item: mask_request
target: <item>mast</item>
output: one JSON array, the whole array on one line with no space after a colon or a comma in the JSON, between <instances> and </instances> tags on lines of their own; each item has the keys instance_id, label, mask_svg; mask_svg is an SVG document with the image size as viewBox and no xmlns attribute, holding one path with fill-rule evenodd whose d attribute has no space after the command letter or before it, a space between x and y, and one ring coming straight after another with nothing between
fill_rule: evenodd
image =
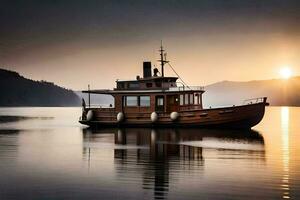
<instances>
[{"instance_id":1,"label":"mast","mask_svg":"<svg viewBox=\"0 0 300 200\"><path fill-rule=\"evenodd\" d=\"M166 50L163 49L162 40L161 42L161 46L159 51L160 53L160 60L157 61L160 61L161 65L161 74L163 78L164 76L164 64L169 62L166 60L166 53L163 52Z\"/></svg>"}]
</instances>

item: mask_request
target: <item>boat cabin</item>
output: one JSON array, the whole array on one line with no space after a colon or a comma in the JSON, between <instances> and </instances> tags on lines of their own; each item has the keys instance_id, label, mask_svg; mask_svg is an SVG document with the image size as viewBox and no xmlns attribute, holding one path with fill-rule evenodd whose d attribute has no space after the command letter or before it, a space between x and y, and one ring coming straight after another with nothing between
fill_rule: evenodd
<instances>
[{"instance_id":1,"label":"boat cabin","mask_svg":"<svg viewBox=\"0 0 300 200\"><path fill-rule=\"evenodd\" d=\"M118 80L116 82L116 87L112 90L89 90L83 91L84 93L95 94L102 94L114 96L114 108L102 108L105 110L112 109L116 112L131 113L143 113L160 112L167 113L176 112L184 110L202 109L202 93L204 92L203 87L199 87L177 86L177 82L178 77L166 77L158 76L158 71L155 67L153 76L151 72L151 62L143 62L143 77L137 76L135 80L124 81Z\"/></svg>"}]
</instances>

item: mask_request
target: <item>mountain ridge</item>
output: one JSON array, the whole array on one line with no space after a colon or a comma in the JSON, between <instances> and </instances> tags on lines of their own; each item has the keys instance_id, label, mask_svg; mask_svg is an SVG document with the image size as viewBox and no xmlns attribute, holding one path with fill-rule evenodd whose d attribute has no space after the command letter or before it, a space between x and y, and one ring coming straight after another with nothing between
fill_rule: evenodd
<instances>
[{"instance_id":1,"label":"mountain ridge","mask_svg":"<svg viewBox=\"0 0 300 200\"><path fill-rule=\"evenodd\" d=\"M58 106L80 106L80 99L72 90L61 87L51 82L43 81L45 80L40 81L28 79L21 75L17 72L1 68L0 69L0 93L2 94L0 100L0 106L37 106L47 106L51 107Z\"/></svg>"},{"instance_id":2,"label":"mountain ridge","mask_svg":"<svg viewBox=\"0 0 300 200\"><path fill-rule=\"evenodd\" d=\"M206 107L211 106L230 105L234 105L241 104L242 100L259 97L268 97L268 102L270 102L270 105L277 106L300 106L300 94L296 93L300 90L300 76L296 76L288 79L277 79L259 80L243 81L245 82L237 81L222 81L207 85L205 88L206 92L204 94L204 104Z\"/></svg>"}]
</instances>

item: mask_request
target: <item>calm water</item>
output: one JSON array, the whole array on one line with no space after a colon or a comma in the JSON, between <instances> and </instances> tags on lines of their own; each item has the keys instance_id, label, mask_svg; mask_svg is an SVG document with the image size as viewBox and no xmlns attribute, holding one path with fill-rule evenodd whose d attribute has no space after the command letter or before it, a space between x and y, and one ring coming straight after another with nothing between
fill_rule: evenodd
<instances>
[{"instance_id":1,"label":"calm water","mask_svg":"<svg viewBox=\"0 0 300 200\"><path fill-rule=\"evenodd\" d=\"M0 199L175 199L300 199L300 108L288 107L268 107L263 121L251 131L236 131L193 129L109 129L94 131L87 129L77 123L81 108L0 108L0 119Z\"/></svg>"}]
</instances>

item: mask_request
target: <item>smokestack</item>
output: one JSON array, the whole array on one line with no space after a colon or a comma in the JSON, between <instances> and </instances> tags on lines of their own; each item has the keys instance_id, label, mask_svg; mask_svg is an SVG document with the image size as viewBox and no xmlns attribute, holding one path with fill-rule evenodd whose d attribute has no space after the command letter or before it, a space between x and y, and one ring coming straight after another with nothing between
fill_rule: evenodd
<instances>
[{"instance_id":1,"label":"smokestack","mask_svg":"<svg viewBox=\"0 0 300 200\"><path fill-rule=\"evenodd\" d=\"M152 75L151 62L143 62L143 77L145 78L152 77Z\"/></svg>"}]
</instances>

